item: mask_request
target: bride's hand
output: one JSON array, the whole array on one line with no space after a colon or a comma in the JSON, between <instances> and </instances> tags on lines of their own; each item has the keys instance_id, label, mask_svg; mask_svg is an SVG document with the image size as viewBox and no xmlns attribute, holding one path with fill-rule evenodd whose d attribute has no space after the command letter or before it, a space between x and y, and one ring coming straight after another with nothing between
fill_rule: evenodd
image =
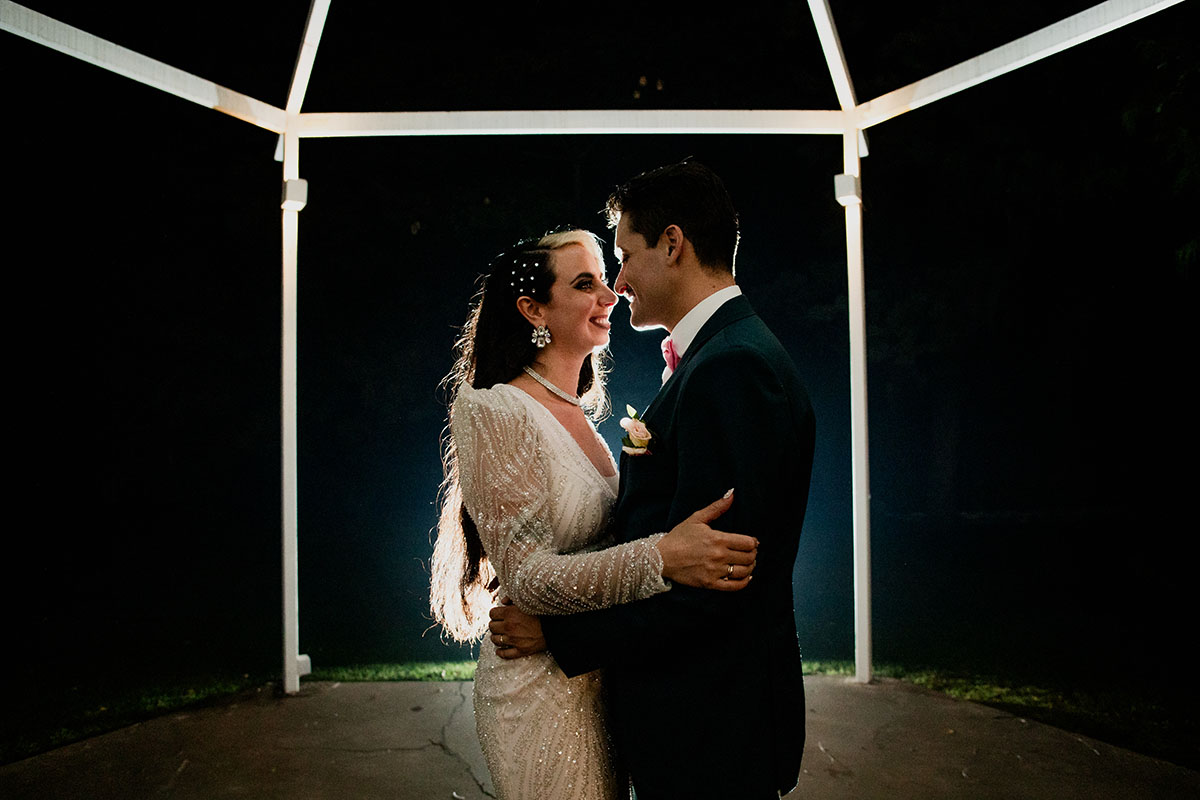
<instances>
[{"instance_id":1,"label":"bride's hand","mask_svg":"<svg viewBox=\"0 0 1200 800\"><path fill-rule=\"evenodd\" d=\"M714 530L708 524L732 507L732 489L726 496L694 513L675 527L658 541L657 545L663 560L663 578L689 586L726 591L736 591L747 587L754 569L758 542L754 537Z\"/></svg>"}]
</instances>

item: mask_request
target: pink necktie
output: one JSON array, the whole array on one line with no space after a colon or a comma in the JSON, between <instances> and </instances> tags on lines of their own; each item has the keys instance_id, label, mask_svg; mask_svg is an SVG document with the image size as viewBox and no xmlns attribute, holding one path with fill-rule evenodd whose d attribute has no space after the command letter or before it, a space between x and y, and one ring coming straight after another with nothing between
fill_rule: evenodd
<instances>
[{"instance_id":1,"label":"pink necktie","mask_svg":"<svg viewBox=\"0 0 1200 800\"><path fill-rule=\"evenodd\" d=\"M672 338L669 336L662 340L661 347L664 359L669 370L674 371L679 363L679 357L675 349Z\"/></svg>"}]
</instances>

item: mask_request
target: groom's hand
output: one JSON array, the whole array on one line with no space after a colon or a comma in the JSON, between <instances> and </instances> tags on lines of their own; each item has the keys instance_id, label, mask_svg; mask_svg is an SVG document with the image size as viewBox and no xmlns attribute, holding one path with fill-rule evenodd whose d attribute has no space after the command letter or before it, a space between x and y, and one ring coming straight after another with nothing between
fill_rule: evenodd
<instances>
[{"instance_id":1,"label":"groom's hand","mask_svg":"<svg viewBox=\"0 0 1200 800\"><path fill-rule=\"evenodd\" d=\"M503 659L514 659L540 652L546 651L546 643L538 617L526 614L515 607L509 598L502 598L501 605L491 608L489 628L491 642L496 646L497 654Z\"/></svg>"}]
</instances>

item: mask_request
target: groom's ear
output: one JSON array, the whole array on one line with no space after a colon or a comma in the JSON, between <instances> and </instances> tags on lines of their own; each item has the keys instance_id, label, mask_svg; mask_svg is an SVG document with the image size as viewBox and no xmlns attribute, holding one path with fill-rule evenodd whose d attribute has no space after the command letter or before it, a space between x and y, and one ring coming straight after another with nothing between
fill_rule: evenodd
<instances>
[{"instance_id":1,"label":"groom's ear","mask_svg":"<svg viewBox=\"0 0 1200 800\"><path fill-rule=\"evenodd\" d=\"M681 254L684 241L684 235L682 229L677 225L673 224L666 227L660 237L660 246L665 245L666 249L667 264L672 265L678 262Z\"/></svg>"},{"instance_id":2,"label":"groom's ear","mask_svg":"<svg viewBox=\"0 0 1200 800\"><path fill-rule=\"evenodd\" d=\"M527 296L522 296L516 300L518 312L532 325L536 326L542 324L544 317L544 309L542 305L531 298Z\"/></svg>"}]
</instances>

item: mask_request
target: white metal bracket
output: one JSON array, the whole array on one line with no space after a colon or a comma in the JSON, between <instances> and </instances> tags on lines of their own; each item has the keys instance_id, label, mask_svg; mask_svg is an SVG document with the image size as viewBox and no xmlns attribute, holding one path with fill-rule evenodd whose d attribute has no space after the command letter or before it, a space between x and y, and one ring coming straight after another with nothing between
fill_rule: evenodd
<instances>
[{"instance_id":1,"label":"white metal bracket","mask_svg":"<svg viewBox=\"0 0 1200 800\"><path fill-rule=\"evenodd\" d=\"M835 195L839 203L843 206L862 203L860 180L858 176L847 174L839 174L834 176Z\"/></svg>"},{"instance_id":2,"label":"white metal bracket","mask_svg":"<svg viewBox=\"0 0 1200 800\"><path fill-rule=\"evenodd\" d=\"M281 208L284 210L299 211L306 207L307 199L307 181L303 179L284 180Z\"/></svg>"}]
</instances>

